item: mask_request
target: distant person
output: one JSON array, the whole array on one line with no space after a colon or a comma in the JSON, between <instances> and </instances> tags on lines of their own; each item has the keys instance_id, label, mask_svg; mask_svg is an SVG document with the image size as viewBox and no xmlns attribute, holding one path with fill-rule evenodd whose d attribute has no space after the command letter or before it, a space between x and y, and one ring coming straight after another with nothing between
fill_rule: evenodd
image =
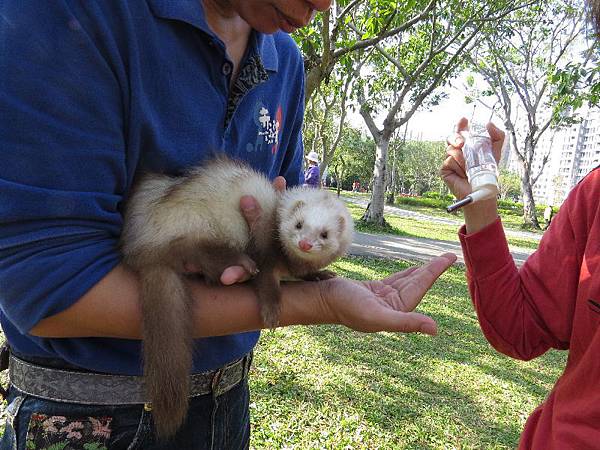
<instances>
[{"instance_id":1,"label":"distant person","mask_svg":"<svg viewBox=\"0 0 600 450\"><path fill-rule=\"evenodd\" d=\"M308 163L308 167L305 171L304 176L304 184L311 187L318 188L320 187L320 176L319 161L318 154L312 150L305 158Z\"/></svg>"},{"instance_id":2,"label":"distant person","mask_svg":"<svg viewBox=\"0 0 600 450\"><path fill-rule=\"evenodd\" d=\"M525 425L519 444L519 449L567 450L600 449L600 325L600 191L600 166L590 172L570 193L541 240L538 248L518 270L512 259L494 198L474 203L463 208L465 224L459 231L467 272L468 285L482 331L493 347L500 352L519 360L531 360L551 349L569 350L566 368L544 402L534 410ZM466 176L461 148L464 142L459 134L450 139L447 154L440 173L449 189L459 200L472 191ZM487 128L493 143L495 158L499 160L505 133L489 123ZM588 6L596 28L596 35L600 34L600 0L588 0ZM469 125L464 117L458 124L457 131L465 130Z\"/></svg>"}]
</instances>

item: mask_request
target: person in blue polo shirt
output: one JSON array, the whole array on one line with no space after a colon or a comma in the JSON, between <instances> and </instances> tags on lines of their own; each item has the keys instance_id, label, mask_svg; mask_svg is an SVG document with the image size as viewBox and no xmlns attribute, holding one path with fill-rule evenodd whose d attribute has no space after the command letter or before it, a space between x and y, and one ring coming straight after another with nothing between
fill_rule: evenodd
<instances>
[{"instance_id":1,"label":"person in blue polo shirt","mask_svg":"<svg viewBox=\"0 0 600 450\"><path fill-rule=\"evenodd\" d=\"M217 150L247 161L270 177L278 187L302 183L303 64L301 56L289 33L309 22L316 10L328 9L330 0L134 0L130 1L22 0L0 4L0 321L11 348L7 422L0 448L83 448L84 443L95 448L248 448L249 440L247 368L262 325L253 291L242 282L249 276L239 267L228 268L222 275L223 287L209 287L200 280L190 281L197 334L189 415L185 424L170 441L157 442L153 433L151 406L144 397L141 375L141 324L137 277L121 264L117 245L122 224L122 207L136 176L148 170L178 175ZM297 282L284 285L281 324L339 323L360 331L437 332L434 320L413 311L431 284L454 260L449 254L417 270L397 273L386 279L360 283L340 277L319 283ZM248 196L239 205L250 224L260 213L260 204Z\"/></svg>"}]
</instances>

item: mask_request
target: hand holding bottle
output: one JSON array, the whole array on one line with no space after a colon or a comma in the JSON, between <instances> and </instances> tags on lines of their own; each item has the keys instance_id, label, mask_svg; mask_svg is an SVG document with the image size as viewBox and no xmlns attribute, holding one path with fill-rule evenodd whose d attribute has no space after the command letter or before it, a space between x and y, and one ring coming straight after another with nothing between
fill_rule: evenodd
<instances>
[{"instance_id":1,"label":"hand holding bottle","mask_svg":"<svg viewBox=\"0 0 600 450\"><path fill-rule=\"evenodd\" d=\"M448 138L447 156L440 170L441 177L457 199L461 200L473 192L471 185L467 176L466 162L462 150L465 140L463 133L469 129L468 119L463 118L458 122L456 134ZM497 217L496 199L494 194L486 199L482 199L464 208L465 219L468 232L474 232L491 222ZM504 132L489 122L486 127L491 143L492 151L495 161L499 161L505 135Z\"/></svg>"}]
</instances>

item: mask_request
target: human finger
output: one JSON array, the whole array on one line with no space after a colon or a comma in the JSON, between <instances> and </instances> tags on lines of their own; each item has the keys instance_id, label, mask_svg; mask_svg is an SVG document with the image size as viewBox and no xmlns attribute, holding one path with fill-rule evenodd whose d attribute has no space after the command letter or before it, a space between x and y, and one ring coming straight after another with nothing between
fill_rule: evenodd
<instances>
[{"instance_id":1,"label":"human finger","mask_svg":"<svg viewBox=\"0 0 600 450\"><path fill-rule=\"evenodd\" d=\"M417 282L420 288L425 292L430 288L440 275L450 267L457 259L456 255L452 253L446 253L442 255L434 258L427 263L417 268L411 275Z\"/></svg>"},{"instance_id":2,"label":"human finger","mask_svg":"<svg viewBox=\"0 0 600 450\"><path fill-rule=\"evenodd\" d=\"M446 140L449 145L457 148L461 148L464 143L464 138L460 132L464 131L468 129L468 120L463 117L458 121L454 132L448 136Z\"/></svg>"},{"instance_id":3,"label":"human finger","mask_svg":"<svg viewBox=\"0 0 600 450\"><path fill-rule=\"evenodd\" d=\"M446 252L436 258L449 260L450 263L446 268L455 263L457 259L457 255L453 253L449 252Z\"/></svg>"},{"instance_id":4,"label":"human finger","mask_svg":"<svg viewBox=\"0 0 600 450\"><path fill-rule=\"evenodd\" d=\"M437 324L433 319L421 313L396 311L388 308L382 308L374 311L371 317L372 325L371 327L372 331L383 331L408 333L419 332L433 336L437 335Z\"/></svg>"},{"instance_id":5,"label":"human finger","mask_svg":"<svg viewBox=\"0 0 600 450\"><path fill-rule=\"evenodd\" d=\"M505 136L505 132L499 128L493 123L489 122L486 126L492 142L492 147L495 159L498 161L500 160L502 148L503 148Z\"/></svg>"},{"instance_id":6,"label":"human finger","mask_svg":"<svg viewBox=\"0 0 600 450\"><path fill-rule=\"evenodd\" d=\"M281 192L285 191L286 187L286 181L284 177L280 176L277 176L273 181L273 185L276 191Z\"/></svg>"},{"instance_id":7,"label":"human finger","mask_svg":"<svg viewBox=\"0 0 600 450\"><path fill-rule=\"evenodd\" d=\"M406 311L412 311L421 300L441 274L449 268L456 260L456 255L451 253L447 253L442 256L436 257L413 272L407 278L398 280L391 285L398 290L400 296L400 300L403 304Z\"/></svg>"},{"instance_id":8,"label":"human finger","mask_svg":"<svg viewBox=\"0 0 600 450\"><path fill-rule=\"evenodd\" d=\"M400 279L404 278L423 268L423 266L415 266L395 273L387 277L381 281L385 284L392 284ZM438 264L438 260L444 265L447 259L450 263L448 266L452 264L456 261L456 255L448 252L436 257L429 261L428 265L432 264Z\"/></svg>"},{"instance_id":9,"label":"human finger","mask_svg":"<svg viewBox=\"0 0 600 450\"><path fill-rule=\"evenodd\" d=\"M220 280L223 285L231 285L236 283L240 283L246 281L250 278L250 274L241 266L232 266L225 269L221 275Z\"/></svg>"},{"instance_id":10,"label":"human finger","mask_svg":"<svg viewBox=\"0 0 600 450\"><path fill-rule=\"evenodd\" d=\"M450 191L457 199L462 199L473 191L472 190L464 171L451 157L448 157L448 161L444 163L439 173L440 176ZM456 166L452 169L447 168L451 167L454 165Z\"/></svg>"},{"instance_id":11,"label":"human finger","mask_svg":"<svg viewBox=\"0 0 600 450\"><path fill-rule=\"evenodd\" d=\"M257 200L252 196L246 195L241 197L240 202L240 207L242 214L246 220L251 230L252 230L256 222L260 217L262 210Z\"/></svg>"},{"instance_id":12,"label":"human finger","mask_svg":"<svg viewBox=\"0 0 600 450\"><path fill-rule=\"evenodd\" d=\"M399 279L404 278L409 275L413 272L418 269L418 266L414 266L409 268L402 271L396 272L380 281L385 284L388 285L394 284L393 283Z\"/></svg>"},{"instance_id":13,"label":"human finger","mask_svg":"<svg viewBox=\"0 0 600 450\"><path fill-rule=\"evenodd\" d=\"M417 267L405 277L398 277L392 282L392 286L398 288L402 288L406 285L408 280L411 283L407 285L417 289L414 294L416 296L423 295L432 286L436 279L456 261L457 257L452 253L447 253L434 258L422 265Z\"/></svg>"},{"instance_id":14,"label":"human finger","mask_svg":"<svg viewBox=\"0 0 600 450\"><path fill-rule=\"evenodd\" d=\"M503 142L505 137L505 132L496 126L493 122L489 122L486 126L492 142L499 142L497 141Z\"/></svg>"},{"instance_id":15,"label":"human finger","mask_svg":"<svg viewBox=\"0 0 600 450\"><path fill-rule=\"evenodd\" d=\"M457 123L456 129L457 133L459 133L468 129L469 125L468 119L464 117L462 117Z\"/></svg>"},{"instance_id":16,"label":"human finger","mask_svg":"<svg viewBox=\"0 0 600 450\"><path fill-rule=\"evenodd\" d=\"M446 139L448 146L457 149L461 149L464 144L464 137L461 135L457 133L451 133Z\"/></svg>"},{"instance_id":17,"label":"human finger","mask_svg":"<svg viewBox=\"0 0 600 450\"><path fill-rule=\"evenodd\" d=\"M448 157L444 161L442 165L442 170L451 171L456 173L464 178L466 178L465 162L463 154L461 150L448 146L447 153Z\"/></svg>"}]
</instances>

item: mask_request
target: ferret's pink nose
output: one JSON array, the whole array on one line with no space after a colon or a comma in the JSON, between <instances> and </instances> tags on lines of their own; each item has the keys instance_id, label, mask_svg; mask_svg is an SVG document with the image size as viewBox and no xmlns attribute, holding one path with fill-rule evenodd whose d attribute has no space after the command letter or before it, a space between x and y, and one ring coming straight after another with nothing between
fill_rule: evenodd
<instances>
[{"instance_id":1,"label":"ferret's pink nose","mask_svg":"<svg viewBox=\"0 0 600 450\"><path fill-rule=\"evenodd\" d=\"M313 246L309 241L303 239L299 241L298 245L301 250L307 252L311 250Z\"/></svg>"}]
</instances>

